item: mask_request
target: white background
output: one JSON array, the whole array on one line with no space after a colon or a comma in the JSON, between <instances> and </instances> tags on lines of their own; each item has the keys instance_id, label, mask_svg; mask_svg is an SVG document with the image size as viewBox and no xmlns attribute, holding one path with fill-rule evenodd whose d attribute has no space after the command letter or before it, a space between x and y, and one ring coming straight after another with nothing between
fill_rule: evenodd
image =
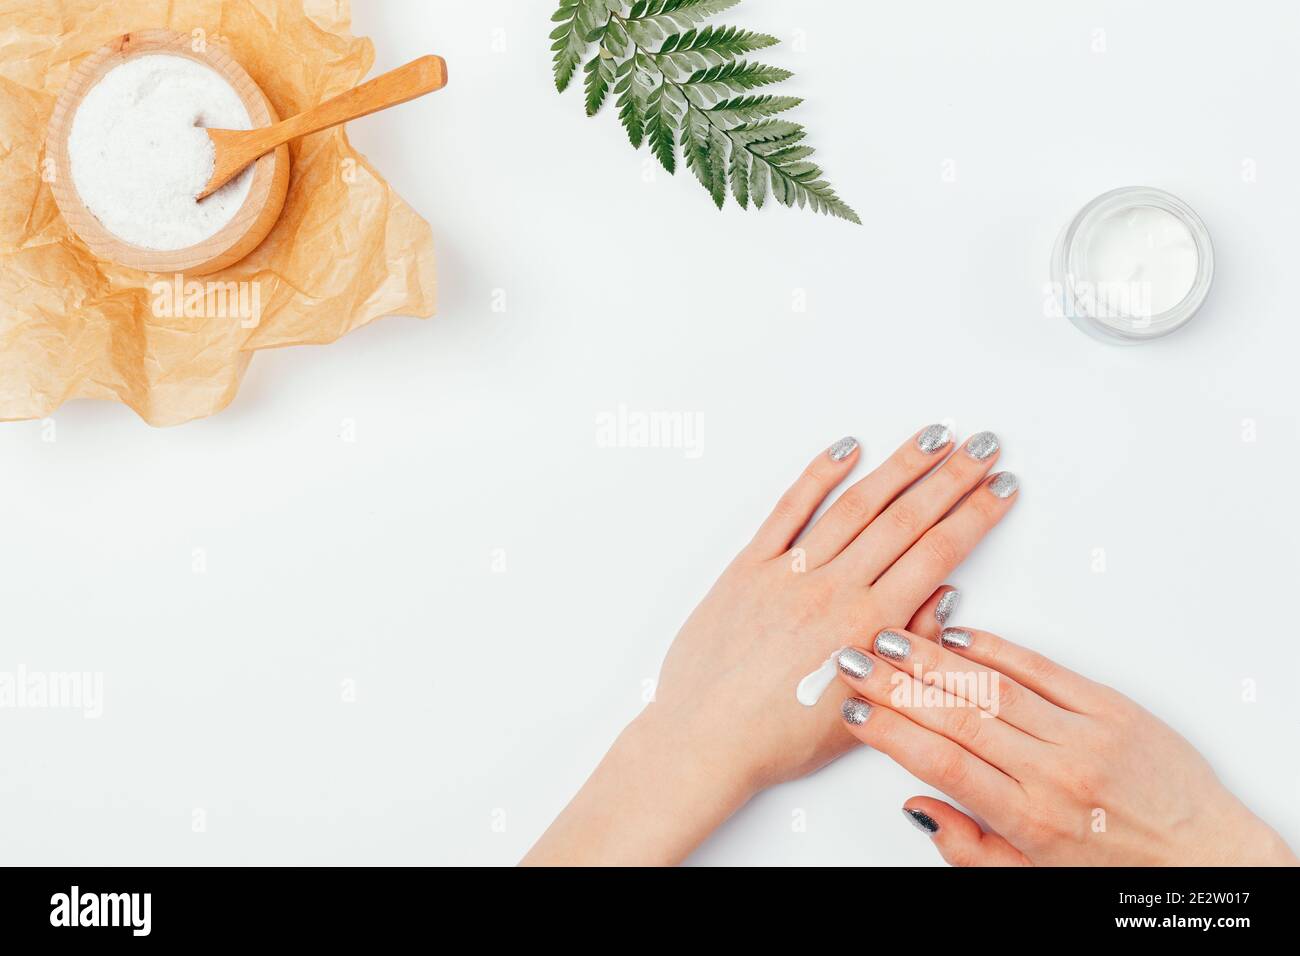
<instances>
[{"instance_id":1,"label":"white background","mask_svg":"<svg viewBox=\"0 0 1300 956\"><path fill-rule=\"evenodd\" d=\"M798 71L790 83L831 179L865 219L863 228L786 209L717 213L688 173L650 180L611 112L586 120L578 90L558 98L549 79L549 1L359 2L355 32L375 37L380 71L430 51L448 58L452 84L437 96L352 125L353 141L433 225L439 251L440 315L432 320L387 319L332 346L258 354L234 406L211 420L153 431L122 406L80 402L58 411L53 443L38 422L1 426L0 669L103 671L104 717L54 710L0 710L0 853L8 863L514 863L548 824L632 714L680 623L803 463L843 433L859 436L870 462L933 419L998 432L1023 489L1017 510L953 579L966 593L956 620L1007 634L1132 694L1200 746L1232 788L1299 846L1295 623L1298 441L1295 377L1300 137L1293 118L1300 11L1293 3L748 1L723 19L782 37L766 59ZM1133 183L1170 189L1201 212L1217 245L1217 281L1204 313L1177 335L1136 349L1101 345L1043 311L1046 264L1055 234L1082 204L1104 190ZM897 810L921 786L878 754L863 752L754 801L694 856L694 863L929 864L939 857ZM597 446L596 418L619 407L703 416L703 452Z\"/></svg>"}]
</instances>

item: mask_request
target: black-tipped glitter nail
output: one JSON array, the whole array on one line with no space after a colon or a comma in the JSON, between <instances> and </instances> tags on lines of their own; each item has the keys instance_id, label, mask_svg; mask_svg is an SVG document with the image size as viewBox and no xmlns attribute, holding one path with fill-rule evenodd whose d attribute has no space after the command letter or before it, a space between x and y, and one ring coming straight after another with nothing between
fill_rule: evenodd
<instances>
[{"instance_id":1,"label":"black-tipped glitter nail","mask_svg":"<svg viewBox=\"0 0 1300 956\"><path fill-rule=\"evenodd\" d=\"M933 835L939 831L939 825L934 819L924 812L919 810L903 808L903 812L916 827L929 835Z\"/></svg>"}]
</instances>

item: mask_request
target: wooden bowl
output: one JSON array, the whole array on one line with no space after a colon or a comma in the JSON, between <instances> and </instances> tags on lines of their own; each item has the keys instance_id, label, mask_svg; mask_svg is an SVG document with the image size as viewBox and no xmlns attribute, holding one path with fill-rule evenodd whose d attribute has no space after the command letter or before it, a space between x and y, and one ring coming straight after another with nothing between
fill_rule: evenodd
<instances>
[{"instance_id":1,"label":"wooden bowl","mask_svg":"<svg viewBox=\"0 0 1300 956\"><path fill-rule=\"evenodd\" d=\"M85 206L75 187L68 151L68 140L74 115L86 94L110 70L133 57L151 54L180 55L213 69L230 83L244 104L255 128L272 125L280 119L267 98L246 72L228 53L212 44L196 44L189 36L164 30L148 30L121 35L84 60L70 78L56 103L47 135L46 156L53 160L53 195L66 223L96 257L147 273L186 273L196 275L210 274L238 262L262 242L276 222L284 206L289 181L290 157L287 145L256 161L250 191L234 218L208 240L182 249L163 251L146 249L126 242L109 232Z\"/></svg>"}]
</instances>

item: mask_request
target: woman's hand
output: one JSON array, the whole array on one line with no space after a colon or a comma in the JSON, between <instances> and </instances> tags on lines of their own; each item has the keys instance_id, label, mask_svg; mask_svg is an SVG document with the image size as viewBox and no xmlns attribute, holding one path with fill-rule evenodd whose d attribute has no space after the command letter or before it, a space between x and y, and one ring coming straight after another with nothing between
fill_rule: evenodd
<instances>
[{"instance_id":1,"label":"woman's hand","mask_svg":"<svg viewBox=\"0 0 1300 956\"><path fill-rule=\"evenodd\" d=\"M857 695L843 702L842 718L859 740L888 755L925 782L951 796L989 824L991 832L945 802L926 797L908 799L903 809L918 827L932 835L942 856L952 865L1295 865L1297 860L1278 835L1222 786L1205 760L1182 737L1123 695L987 632L947 628L938 641L891 629L876 635L871 653L853 647L839 654L840 677Z\"/></svg>"},{"instance_id":2,"label":"woman's hand","mask_svg":"<svg viewBox=\"0 0 1300 956\"><path fill-rule=\"evenodd\" d=\"M997 438L987 431L974 436L944 460L953 443L949 428L936 424L917 433L869 475L847 489L801 537L813 514L859 460L858 442L846 438L815 457L682 628L665 659L654 702L625 731L587 784L528 856L527 863L672 863L680 860L759 789L809 772L855 745L836 715L840 701L830 692L816 706L804 707L794 697L798 682L842 648L886 626L910 626L936 635L956 597L942 582L1013 505L1017 483L1010 475L986 479L1000 452Z\"/></svg>"}]
</instances>

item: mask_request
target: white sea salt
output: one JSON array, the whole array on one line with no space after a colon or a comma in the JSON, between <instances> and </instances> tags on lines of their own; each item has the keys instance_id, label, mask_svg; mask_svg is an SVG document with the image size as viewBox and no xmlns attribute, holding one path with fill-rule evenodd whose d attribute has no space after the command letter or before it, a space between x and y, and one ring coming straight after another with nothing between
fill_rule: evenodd
<instances>
[{"instance_id":1,"label":"white sea salt","mask_svg":"<svg viewBox=\"0 0 1300 956\"><path fill-rule=\"evenodd\" d=\"M250 168L202 202L194 200L214 171L215 151L203 128L250 129L252 124L246 108L233 87L218 72L187 58L164 53L135 57L110 70L84 97L73 119L68 145L73 181L83 203L110 233L131 244L155 251L182 249L212 237L231 221L248 195L253 174Z\"/></svg>"}]
</instances>

